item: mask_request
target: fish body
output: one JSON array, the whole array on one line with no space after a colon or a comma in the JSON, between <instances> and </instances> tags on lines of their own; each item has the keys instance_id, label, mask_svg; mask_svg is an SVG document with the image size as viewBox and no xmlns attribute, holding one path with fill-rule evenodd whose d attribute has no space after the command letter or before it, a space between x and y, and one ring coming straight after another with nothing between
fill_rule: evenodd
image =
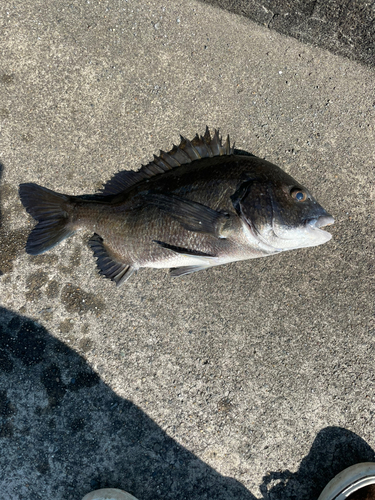
<instances>
[{"instance_id":1,"label":"fish body","mask_svg":"<svg viewBox=\"0 0 375 500\"><path fill-rule=\"evenodd\" d=\"M288 250L319 245L328 241L332 236L320 228L333 222L333 218L317 203L308 190L275 165L249 154L242 154L230 147L229 136L224 146L216 130L212 138L207 128L205 135L191 140L184 139L168 153L163 153L137 172L121 172L108 182L101 194L77 196L63 195L34 184L21 184L20 189L21 200L27 210L38 222L28 239L26 252L35 255L46 251L81 228L93 231L94 235L89 241L101 273L119 285L128 279L132 273L142 267L171 268L172 275L178 276L230 262L267 256Z\"/></svg>"}]
</instances>

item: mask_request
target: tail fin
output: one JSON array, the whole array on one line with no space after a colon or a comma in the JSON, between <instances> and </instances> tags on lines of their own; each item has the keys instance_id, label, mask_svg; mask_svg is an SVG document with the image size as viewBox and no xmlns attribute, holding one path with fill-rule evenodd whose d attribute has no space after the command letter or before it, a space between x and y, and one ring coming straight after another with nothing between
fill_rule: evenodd
<instances>
[{"instance_id":1,"label":"tail fin","mask_svg":"<svg viewBox=\"0 0 375 500\"><path fill-rule=\"evenodd\" d=\"M33 183L20 184L19 191L21 201L29 214L39 222L30 234L26 246L26 252L31 255L38 255L50 249L61 241L74 233L74 229L69 226L70 218L69 213L70 197L53 191Z\"/></svg>"}]
</instances>

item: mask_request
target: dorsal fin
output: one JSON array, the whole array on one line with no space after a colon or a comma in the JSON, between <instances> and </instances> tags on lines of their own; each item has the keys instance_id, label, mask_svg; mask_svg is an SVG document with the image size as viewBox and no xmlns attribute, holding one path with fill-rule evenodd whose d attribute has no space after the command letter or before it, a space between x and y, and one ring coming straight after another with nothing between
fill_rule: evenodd
<instances>
[{"instance_id":1,"label":"dorsal fin","mask_svg":"<svg viewBox=\"0 0 375 500\"><path fill-rule=\"evenodd\" d=\"M200 136L196 135L192 141L181 136L181 141L179 146L175 146L167 153L160 150L160 156L154 156L154 160L144 166L138 171L125 171L117 173L103 188L101 193L105 195L113 195L121 192L141 181L188 163L204 158L234 154L234 146L230 146L229 134L224 145L222 143L222 139L219 135L219 131L215 129L213 137L211 136L207 125L204 136Z\"/></svg>"}]
</instances>

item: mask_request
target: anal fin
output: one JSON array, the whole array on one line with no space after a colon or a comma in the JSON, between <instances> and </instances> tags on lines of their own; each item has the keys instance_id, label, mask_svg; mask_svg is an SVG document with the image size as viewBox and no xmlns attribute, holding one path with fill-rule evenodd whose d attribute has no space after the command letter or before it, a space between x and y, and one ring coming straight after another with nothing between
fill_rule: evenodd
<instances>
[{"instance_id":1,"label":"anal fin","mask_svg":"<svg viewBox=\"0 0 375 500\"><path fill-rule=\"evenodd\" d=\"M115 282L117 286L119 286L129 279L134 272L138 269L126 263L121 262L114 256L109 248L107 248L100 235L94 234L91 238L88 243L94 254L97 259L97 265L101 274Z\"/></svg>"}]
</instances>

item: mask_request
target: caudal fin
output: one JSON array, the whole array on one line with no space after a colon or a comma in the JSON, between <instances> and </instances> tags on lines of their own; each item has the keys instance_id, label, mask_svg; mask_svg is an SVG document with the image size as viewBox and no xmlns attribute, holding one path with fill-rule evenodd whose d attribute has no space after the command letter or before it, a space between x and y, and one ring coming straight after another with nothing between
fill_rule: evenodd
<instances>
[{"instance_id":1,"label":"caudal fin","mask_svg":"<svg viewBox=\"0 0 375 500\"><path fill-rule=\"evenodd\" d=\"M33 183L21 184L19 188L19 194L22 202L27 211L38 223L29 235L26 247L26 252L31 255L38 255L50 249L61 241L74 233L74 229L70 227L69 206L69 197L65 195L58 193Z\"/></svg>"}]
</instances>

